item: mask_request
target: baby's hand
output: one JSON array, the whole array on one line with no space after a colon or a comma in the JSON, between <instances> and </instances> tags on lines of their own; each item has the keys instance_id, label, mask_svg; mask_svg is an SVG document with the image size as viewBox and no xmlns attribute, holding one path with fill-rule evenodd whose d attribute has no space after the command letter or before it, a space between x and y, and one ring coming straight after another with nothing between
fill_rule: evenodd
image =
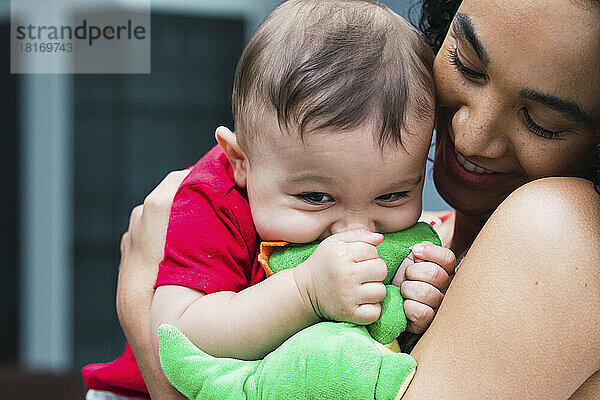
<instances>
[{"instance_id":1,"label":"baby's hand","mask_svg":"<svg viewBox=\"0 0 600 400\"><path fill-rule=\"evenodd\" d=\"M407 331L419 334L424 332L431 323L449 285L451 280L450 276L454 273L456 261L454 253L448 249L429 242L423 242L412 246L412 252L402 264L393 280L393 284L401 288L401 294L405 298L404 310L408 320Z\"/></svg>"},{"instance_id":2,"label":"baby's hand","mask_svg":"<svg viewBox=\"0 0 600 400\"><path fill-rule=\"evenodd\" d=\"M381 311L379 303L385 296L386 288L382 282L387 275L387 268L385 262L379 258L376 247L383 239L383 235L362 230L354 230L333 235L324 240L307 260L294 269L294 275L301 292L306 294L315 313L321 318L332 320L350 322L358 324L370 324L378 319Z\"/></svg>"}]
</instances>

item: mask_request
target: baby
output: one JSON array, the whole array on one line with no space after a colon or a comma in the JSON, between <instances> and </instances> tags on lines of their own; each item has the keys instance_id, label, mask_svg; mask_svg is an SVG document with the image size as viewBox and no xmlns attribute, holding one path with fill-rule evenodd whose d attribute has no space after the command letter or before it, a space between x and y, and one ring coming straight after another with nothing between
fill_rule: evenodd
<instances>
[{"instance_id":1,"label":"baby","mask_svg":"<svg viewBox=\"0 0 600 400\"><path fill-rule=\"evenodd\" d=\"M290 0L280 5L263 22L248 43L237 66L232 99L235 133L222 126L215 131L218 144L193 167L174 198L167 234L164 258L160 265L152 308L152 333L164 322L174 325L202 350L215 356L254 360L265 356L297 332L323 319L368 324L377 320L386 290L382 282L388 272L375 247L383 240L381 233L400 231L417 223L421 210L425 165L433 128L434 106L431 50L409 24L382 4L367 0ZM324 239L312 256L304 263L266 279L257 258L261 239L303 243ZM156 333L153 346L158 349Z\"/></svg>"}]
</instances>

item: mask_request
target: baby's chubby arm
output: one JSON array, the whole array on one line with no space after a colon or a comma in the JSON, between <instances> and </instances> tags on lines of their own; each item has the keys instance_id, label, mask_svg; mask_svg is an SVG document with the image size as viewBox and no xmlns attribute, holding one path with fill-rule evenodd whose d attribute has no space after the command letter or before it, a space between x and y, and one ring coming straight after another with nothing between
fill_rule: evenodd
<instances>
[{"instance_id":1,"label":"baby's chubby arm","mask_svg":"<svg viewBox=\"0 0 600 400\"><path fill-rule=\"evenodd\" d=\"M419 334L424 332L431 323L449 285L456 265L456 259L454 253L450 250L427 241L413 245L411 254L404 261L393 279L392 283L401 288L401 294L405 298L404 310L408 320L407 331Z\"/></svg>"},{"instance_id":2,"label":"baby's chubby arm","mask_svg":"<svg viewBox=\"0 0 600 400\"><path fill-rule=\"evenodd\" d=\"M379 257L375 246L383 240L383 235L364 231L348 231L331 236L324 240L305 262L294 268L282 271L263 281L239 292L218 292L207 295L194 289L177 286L161 286L156 289L152 305L151 324L154 351L158 349L157 329L160 324L171 323L181 331L197 346L213 356L253 359L262 358L298 331L323 319L369 324L378 319L380 312L379 302L385 297L386 289L381 281L387 276L387 267Z\"/></svg>"}]
</instances>

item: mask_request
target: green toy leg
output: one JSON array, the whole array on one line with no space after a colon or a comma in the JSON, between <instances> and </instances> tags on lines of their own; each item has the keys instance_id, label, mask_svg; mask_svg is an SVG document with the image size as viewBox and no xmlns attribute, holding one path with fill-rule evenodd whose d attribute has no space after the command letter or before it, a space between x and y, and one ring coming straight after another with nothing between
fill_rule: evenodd
<instances>
[{"instance_id":1,"label":"green toy leg","mask_svg":"<svg viewBox=\"0 0 600 400\"><path fill-rule=\"evenodd\" d=\"M386 297L380 302L381 308L380 318L375 322L366 326L372 337L380 343L387 344L391 342L395 339L406 329L407 321L406 317L403 311L403 299L399 287L392 285L386 285Z\"/></svg>"},{"instance_id":2,"label":"green toy leg","mask_svg":"<svg viewBox=\"0 0 600 400\"><path fill-rule=\"evenodd\" d=\"M162 325L159 329L159 351L161 364L166 375L173 386L190 399L213 399L250 400L269 399L360 400L364 399L393 400L404 392L416 368L416 361L407 354L391 353L373 340L363 326L333 322L321 322L298 332L262 360L248 361L212 357L196 347L179 331L171 325Z\"/></svg>"},{"instance_id":3,"label":"green toy leg","mask_svg":"<svg viewBox=\"0 0 600 400\"><path fill-rule=\"evenodd\" d=\"M247 391L245 378L254 374L259 365L259 361L250 362L226 358L218 359L210 356L200 350L176 328L171 325L161 325L158 332L159 338L159 350L161 365L166 376L173 386L189 399L242 399L247 397L242 394Z\"/></svg>"}]
</instances>

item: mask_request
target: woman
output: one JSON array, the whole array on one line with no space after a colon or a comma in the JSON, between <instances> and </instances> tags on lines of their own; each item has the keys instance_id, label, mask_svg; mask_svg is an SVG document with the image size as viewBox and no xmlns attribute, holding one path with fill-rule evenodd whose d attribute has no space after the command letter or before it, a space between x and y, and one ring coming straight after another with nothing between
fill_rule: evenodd
<instances>
[{"instance_id":1,"label":"woman","mask_svg":"<svg viewBox=\"0 0 600 400\"><path fill-rule=\"evenodd\" d=\"M575 399L598 398L600 387L600 295L600 197L593 188L600 182L599 157L600 85L596 75L600 65L600 2L596 0L519 0L424 1L422 26L438 53L434 67L438 98L437 144L433 178L441 195L457 210L451 247L459 257L469 250L433 322L412 353L420 367L403 399L470 398L506 398ZM148 314L157 262L161 259L170 202L186 171L169 175L132 215L132 223L122 242L122 261L117 304L121 322L153 395L158 398L178 398L167 386L155 361L148 357ZM427 313L437 305L431 302L422 306L421 312Z\"/></svg>"},{"instance_id":2,"label":"woman","mask_svg":"<svg viewBox=\"0 0 600 400\"><path fill-rule=\"evenodd\" d=\"M596 77L600 64L600 1L478 1L464 0L452 22L443 44L435 16L440 14L439 2L425 2L422 24L434 47L440 46L434 66L438 97L437 143L434 176L437 190L458 211L451 248L458 254L471 247L433 324L413 351L420 369L405 398L567 398L600 367L600 324L589 312L600 306L598 206L600 202L591 183L574 179L548 179L526 185L501 202L508 194L532 179L548 176L578 176L598 181L600 86ZM599 398L600 390L597 384L595 394L585 392L590 386L581 389L575 398ZM495 172L488 176L470 172L476 167ZM443 384L431 388L432 379Z\"/></svg>"}]
</instances>

